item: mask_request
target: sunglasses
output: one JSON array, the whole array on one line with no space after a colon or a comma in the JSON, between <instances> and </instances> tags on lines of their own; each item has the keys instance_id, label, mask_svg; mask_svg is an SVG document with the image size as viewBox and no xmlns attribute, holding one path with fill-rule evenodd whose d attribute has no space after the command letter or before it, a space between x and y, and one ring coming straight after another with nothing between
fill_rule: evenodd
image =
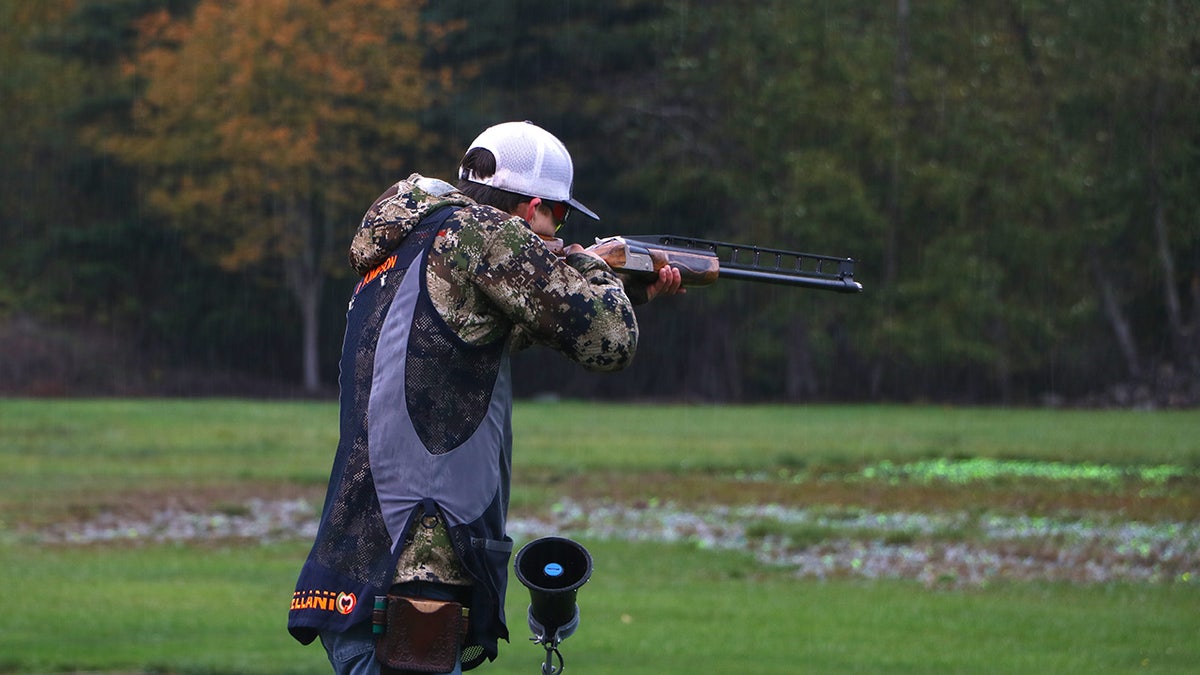
<instances>
[{"instance_id":1,"label":"sunglasses","mask_svg":"<svg viewBox=\"0 0 1200 675\"><path fill-rule=\"evenodd\" d=\"M549 202L555 223L557 228L562 228L571 212L571 208L570 205L563 202Z\"/></svg>"},{"instance_id":2,"label":"sunglasses","mask_svg":"<svg viewBox=\"0 0 1200 675\"><path fill-rule=\"evenodd\" d=\"M531 203L534 207L543 206L550 209L556 229L560 229L565 223L571 212L571 206L564 202L560 202L545 200L538 198L534 198Z\"/></svg>"}]
</instances>

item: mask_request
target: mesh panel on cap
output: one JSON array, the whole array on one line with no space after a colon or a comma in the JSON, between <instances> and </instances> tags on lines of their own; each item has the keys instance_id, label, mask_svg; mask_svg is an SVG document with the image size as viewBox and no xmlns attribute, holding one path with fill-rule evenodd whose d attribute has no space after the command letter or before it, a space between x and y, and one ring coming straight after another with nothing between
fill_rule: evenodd
<instances>
[{"instance_id":1,"label":"mesh panel on cap","mask_svg":"<svg viewBox=\"0 0 1200 675\"><path fill-rule=\"evenodd\" d=\"M528 122L508 122L488 128L475 140L471 147L481 147L490 150L496 158L497 166L495 176L477 180L482 183L521 194L557 201L570 200L573 167L570 155L560 141L547 131Z\"/></svg>"}]
</instances>

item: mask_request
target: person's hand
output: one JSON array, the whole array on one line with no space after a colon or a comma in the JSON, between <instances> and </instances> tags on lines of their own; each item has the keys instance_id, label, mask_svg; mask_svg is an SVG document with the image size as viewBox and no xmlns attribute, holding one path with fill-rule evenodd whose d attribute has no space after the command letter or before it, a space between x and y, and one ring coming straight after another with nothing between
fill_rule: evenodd
<instances>
[{"instance_id":1,"label":"person's hand","mask_svg":"<svg viewBox=\"0 0 1200 675\"><path fill-rule=\"evenodd\" d=\"M682 285L681 275L679 270L669 265L659 269L657 280L646 286L645 290L647 302L659 296L666 296L686 293L686 289Z\"/></svg>"},{"instance_id":2,"label":"person's hand","mask_svg":"<svg viewBox=\"0 0 1200 675\"><path fill-rule=\"evenodd\" d=\"M659 269L656 277L653 282L648 283L642 278L633 278L629 275L619 271L618 275L622 280L628 295L635 305L643 304L659 296L687 293L682 284L681 272L677 269L668 265ZM582 253L591 256L608 264L603 255L609 250L605 246L613 246L613 242L603 242L597 245L586 248L578 244L571 244L561 249L564 256L576 253Z\"/></svg>"}]
</instances>

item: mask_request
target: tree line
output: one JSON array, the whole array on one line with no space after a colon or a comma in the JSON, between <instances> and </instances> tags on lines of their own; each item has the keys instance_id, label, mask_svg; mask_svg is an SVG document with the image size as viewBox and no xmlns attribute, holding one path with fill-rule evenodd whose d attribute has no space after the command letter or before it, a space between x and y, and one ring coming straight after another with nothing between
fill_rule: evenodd
<instances>
[{"instance_id":1,"label":"tree line","mask_svg":"<svg viewBox=\"0 0 1200 675\"><path fill-rule=\"evenodd\" d=\"M288 382L313 393L333 385L351 273L344 260L350 234L375 196L411 171L450 179L467 141L492 122L530 118L563 138L576 160L576 192L603 220L574 219L562 235L582 242L604 235L665 233L853 257L864 294L852 297L726 281L642 309L643 342L632 370L604 378L578 372L543 349L518 356L518 388L525 394L702 400L931 400L1014 403L1083 400L1188 405L1200 397L1200 6L1180 1L1007 0L979 4L934 0L852 3L806 0L700 2L683 0L442 2L414 0L0 0L0 125L0 275L0 346L8 346L0 389L15 393L151 388L180 372Z\"/></svg>"}]
</instances>

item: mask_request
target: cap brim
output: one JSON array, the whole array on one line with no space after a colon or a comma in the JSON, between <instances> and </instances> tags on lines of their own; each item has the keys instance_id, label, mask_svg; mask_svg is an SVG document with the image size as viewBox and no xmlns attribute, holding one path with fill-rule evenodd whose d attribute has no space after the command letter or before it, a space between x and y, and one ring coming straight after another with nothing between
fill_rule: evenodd
<instances>
[{"instance_id":1,"label":"cap brim","mask_svg":"<svg viewBox=\"0 0 1200 675\"><path fill-rule=\"evenodd\" d=\"M599 221L601 219L591 210L578 201L572 198L567 200L567 203L574 209L578 210L592 219Z\"/></svg>"}]
</instances>

